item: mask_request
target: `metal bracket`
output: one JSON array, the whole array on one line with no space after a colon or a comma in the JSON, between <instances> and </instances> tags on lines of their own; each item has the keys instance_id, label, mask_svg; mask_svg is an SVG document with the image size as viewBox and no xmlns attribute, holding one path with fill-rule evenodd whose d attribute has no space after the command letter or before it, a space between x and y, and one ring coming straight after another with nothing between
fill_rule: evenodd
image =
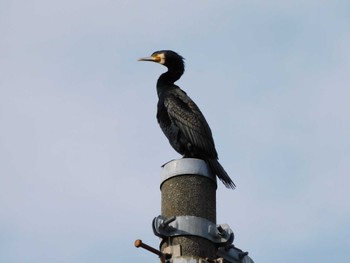
<instances>
[{"instance_id":1,"label":"metal bracket","mask_svg":"<svg viewBox=\"0 0 350 263\"><path fill-rule=\"evenodd\" d=\"M226 261L232 263L254 263L254 261L248 256L248 252L245 252L240 249L235 247L234 245L230 245L230 246L218 248L217 255L222 258Z\"/></svg>"},{"instance_id":2,"label":"metal bracket","mask_svg":"<svg viewBox=\"0 0 350 263\"><path fill-rule=\"evenodd\" d=\"M196 236L201 237L207 239L211 241L219 246L226 246L232 244L234 237L233 232L227 224L217 225L206 219L200 217L192 216L179 216L173 217L168 219L160 215L154 219L152 224L153 230L155 235L162 238L166 237L185 236Z\"/></svg>"},{"instance_id":3,"label":"metal bracket","mask_svg":"<svg viewBox=\"0 0 350 263\"><path fill-rule=\"evenodd\" d=\"M211 260L207 258L189 257L177 257L179 258L175 258L171 259L171 263L224 263L223 259L219 259Z\"/></svg>"},{"instance_id":4,"label":"metal bracket","mask_svg":"<svg viewBox=\"0 0 350 263\"><path fill-rule=\"evenodd\" d=\"M216 183L217 181L215 174L213 174L204 160L192 158L183 158L181 159L173 160L167 163L162 166L163 168L161 172L161 185L167 180L171 178L176 176L187 175L192 175L203 176L208 178L212 180Z\"/></svg>"}]
</instances>

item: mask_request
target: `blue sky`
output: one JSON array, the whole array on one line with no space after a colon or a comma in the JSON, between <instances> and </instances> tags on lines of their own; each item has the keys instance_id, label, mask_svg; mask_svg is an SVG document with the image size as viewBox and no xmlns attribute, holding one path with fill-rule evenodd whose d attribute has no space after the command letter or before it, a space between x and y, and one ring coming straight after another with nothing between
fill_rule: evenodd
<instances>
[{"instance_id":1,"label":"blue sky","mask_svg":"<svg viewBox=\"0 0 350 263\"><path fill-rule=\"evenodd\" d=\"M159 128L155 118L157 100L155 86L157 78L166 69L156 64L138 63L136 59L161 49L172 49L186 57L186 73L177 83L199 104L211 127L221 162L238 187L232 192L222 185L218 187L217 223L228 223L235 232L235 245L249 252L255 262L346 262L350 260L347 250L350 243L350 206L348 188L350 181L350 90L350 32L349 1L203 1L199 4L186 1L71 1L4 1L0 1L0 228L0 262L45 262L155 262L155 256L133 247L134 240L140 238L156 248L159 241L152 233L151 220L160 213L160 165L179 156L169 145Z\"/></svg>"}]
</instances>

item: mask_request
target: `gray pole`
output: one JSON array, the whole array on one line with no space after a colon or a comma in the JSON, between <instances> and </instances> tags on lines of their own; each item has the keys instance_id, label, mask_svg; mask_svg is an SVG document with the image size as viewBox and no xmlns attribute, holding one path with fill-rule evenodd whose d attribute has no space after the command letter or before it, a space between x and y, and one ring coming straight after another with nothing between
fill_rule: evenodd
<instances>
[{"instance_id":1,"label":"gray pole","mask_svg":"<svg viewBox=\"0 0 350 263\"><path fill-rule=\"evenodd\" d=\"M163 168L162 174L161 193L162 198L161 215L165 218L169 219L175 216L193 216L203 218L216 224L216 177L208 169L206 164L203 160L186 158L184 159L174 160L166 164ZM160 247L162 252L168 247L179 245L180 247L181 255L172 255L172 262L176 262L174 256L182 257L177 259L177 262L199 262L195 259L203 258L216 259L216 247L214 243L207 239L197 236L182 236L178 236L163 238ZM190 261L186 261L188 257Z\"/></svg>"},{"instance_id":2,"label":"gray pole","mask_svg":"<svg viewBox=\"0 0 350 263\"><path fill-rule=\"evenodd\" d=\"M152 225L154 234L161 238L160 251L145 244L140 240L135 240L135 246L143 248L159 256L162 263L254 263L252 259L248 256L248 252L243 251L232 244L234 237L232 230L227 224L216 224L216 176L212 174L207 165L203 160L188 158L182 158L184 159L174 160L164 165L161 174L161 215L153 219Z\"/></svg>"}]
</instances>

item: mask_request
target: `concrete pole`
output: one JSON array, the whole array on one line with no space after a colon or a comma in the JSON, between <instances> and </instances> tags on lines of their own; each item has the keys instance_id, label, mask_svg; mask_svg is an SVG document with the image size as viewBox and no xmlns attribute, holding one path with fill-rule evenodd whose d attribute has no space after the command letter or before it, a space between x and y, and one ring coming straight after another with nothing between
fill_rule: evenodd
<instances>
[{"instance_id":1,"label":"concrete pole","mask_svg":"<svg viewBox=\"0 0 350 263\"><path fill-rule=\"evenodd\" d=\"M161 176L162 177L161 190L161 215L166 218L170 218L174 216L194 216L206 219L216 224L216 176L212 174L203 160L188 158L174 160L164 165ZM214 243L202 237L194 236L185 236L179 236L163 238L160 245L160 250L164 252L167 247L180 245L181 255L173 255L171 259L173 263L178 262L195 263L199 262L199 258L203 258L216 259L217 248Z\"/></svg>"}]
</instances>

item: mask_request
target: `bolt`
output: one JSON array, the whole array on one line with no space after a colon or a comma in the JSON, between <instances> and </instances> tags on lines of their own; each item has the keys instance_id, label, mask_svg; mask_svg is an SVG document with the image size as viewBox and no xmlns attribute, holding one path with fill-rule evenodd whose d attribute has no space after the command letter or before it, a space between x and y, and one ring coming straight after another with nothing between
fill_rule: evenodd
<instances>
[{"instance_id":1,"label":"bolt","mask_svg":"<svg viewBox=\"0 0 350 263\"><path fill-rule=\"evenodd\" d=\"M238 257L240 258L238 259L242 259L249 254L247 253L249 252L243 252L241 253L240 253Z\"/></svg>"},{"instance_id":2,"label":"bolt","mask_svg":"<svg viewBox=\"0 0 350 263\"><path fill-rule=\"evenodd\" d=\"M223 226L219 225L217 227L218 233L219 231L218 235L221 236L225 236L226 232L222 227Z\"/></svg>"},{"instance_id":3,"label":"bolt","mask_svg":"<svg viewBox=\"0 0 350 263\"><path fill-rule=\"evenodd\" d=\"M161 223L161 225L163 228L167 227L170 223L176 220L176 216L174 216L170 218L165 220Z\"/></svg>"},{"instance_id":4,"label":"bolt","mask_svg":"<svg viewBox=\"0 0 350 263\"><path fill-rule=\"evenodd\" d=\"M137 248L141 247L159 256L162 263L165 263L165 255L160 251L142 242L143 241L139 239L137 240L136 240L134 244Z\"/></svg>"}]
</instances>

